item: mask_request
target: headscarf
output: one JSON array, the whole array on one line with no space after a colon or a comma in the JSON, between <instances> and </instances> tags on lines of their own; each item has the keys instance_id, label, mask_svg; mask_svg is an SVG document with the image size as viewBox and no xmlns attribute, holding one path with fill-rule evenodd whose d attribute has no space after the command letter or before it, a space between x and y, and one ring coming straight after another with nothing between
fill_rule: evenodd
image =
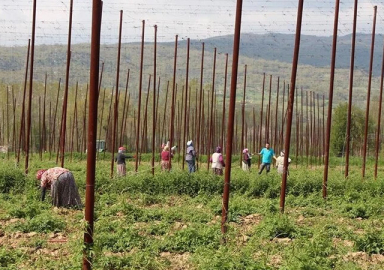
<instances>
[{"instance_id":1,"label":"headscarf","mask_svg":"<svg viewBox=\"0 0 384 270\"><path fill-rule=\"evenodd\" d=\"M193 143L191 139L190 141L187 142L187 146L192 146Z\"/></svg>"},{"instance_id":2,"label":"headscarf","mask_svg":"<svg viewBox=\"0 0 384 270\"><path fill-rule=\"evenodd\" d=\"M37 180L41 180L41 178L43 174L46 170L47 169L42 169L38 170L36 174L36 178Z\"/></svg>"},{"instance_id":3,"label":"headscarf","mask_svg":"<svg viewBox=\"0 0 384 270\"><path fill-rule=\"evenodd\" d=\"M221 153L221 148L222 147L218 146L216 148L216 153Z\"/></svg>"},{"instance_id":4,"label":"headscarf","mask_svg":"<svg viewBox=\"0 0 384 270\"><path fill-rule=\"evenodd\" d=\"M243 151L244 155L246 152L247 154L249 150L247 149L249 148L245 148Z\"/></svg>"},{"instance_id":5,"label":"headscarf","mask_svg":"<svg viewBox=\"0 0 384 270\"><path fill-rule=\"evenodd\" d=\"M125 147L119 147L118 149L118 153L122 153L126 150Z\"/></svg>"},{"instance_id":6,"label":"headscarf","mask_svg":"<svg viewBox=\"0 0 384 270\"><path fill-rule=\"evenodd\" d=\"M280 154L280 156L284 156L285 152L283 151L281 151Z\"/></svg>"}]
</instances>

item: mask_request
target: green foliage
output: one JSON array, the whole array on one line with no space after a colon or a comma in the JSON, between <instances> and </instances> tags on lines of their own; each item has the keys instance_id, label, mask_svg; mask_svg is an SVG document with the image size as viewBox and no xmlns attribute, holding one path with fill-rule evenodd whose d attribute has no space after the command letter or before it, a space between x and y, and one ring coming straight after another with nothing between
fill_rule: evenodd
<instances>
[{"instance_id":1,"label":"green foliage","mask_svg":"<svg viewBox=\"0 0 384 270\"><path fill-rule=\"evenodd\" d=\"M348 103L340 103L334 111L332 119L331 140L331 148L334 153L338 155L342 155L345 149L346 141L347 117L348 107ZM352 154L354 149L355 150L361 149L363 145L363 141L365 128L365 114L363 110L357 107L353 106L351 116L351 135L350 135ZM368 133L373 134L375 125L371 117L368 125ZM369 140L368 144L372 143L374 140L373 136L368 136Z\"/></svg>"},{"instance_id":2,"label":"green foliage","mask_svg":"<svg viewBox=\"0 0 384 270\"><path fill-rule=\"evenodd\" d=\"M20 222L16 224L15 225L13 229L21 231L25 233L30 232L38 232L43 233L54 232L58 232L62 231L65 227L65 222L59 218L55 217L51 214L47 213L42 213L30 219L28 219L24 222Z\"/></svg>"},{"instance_id":3,"label":"green foliage","mask_svg":"<svg viewBox=\"0 0 384 270\"><path fill-rule=\"evenodd\" d=\"M21 252L20 251L10 250L9 250L4 247L0 247L0 269L16 269L15 264L17 262L23 258L23 256Z\"/></svg>"},{"instance_id":4,"label":"green foliage","mask_svg":"<svg viewBox=\"0 0 384 270\"><path fill-rule=\"evenodd\" d=\"M291 239L296 237L301 233L299 229L292 221L289 217L279 214L275 214L277 215L270 216L264 219L260 226L256 229L256 233L262 237L271 239L276 238L291 238Z\"/></svg>"},{"instance_id":5,"label":"green foliage","mask_svg":"<svg viewBox=\"0 0 384 270\"><path fill-rule=\"evenodd\" d=\"M370 254L384 254L384 231L381 229L373 229L368 232L362 236L357 238L356 243L356 247L358 251L361 251L366 252Z\"/></svg>"},{"instance_id":6,"label":"green foliage","mask_svg":"<svg viewBox=\"0 0 384 270\"><path fill-rule=\"evenodd\" d=\"M22 171L13 167L9 166L1 166L0 169L0 193L8 193L12 191L17 193L23 191L24 187L26 183L26 178Z\"/></svg>"},{"instance_id":7,"label":"green foliage","mask_svg":"<svg viewBox=\"0 0 384 270\"><path fill-rule=\"evenodd\" d=\"M195 252L198 248L203 247L213 249L215 249L219 247L222 236L219 227L214 227L198 226L196 227L188 227L184 229L177 231L171 236L166 239L161 245L160 250L164 251L179 252Z\"/></svg>"}]
</instances>

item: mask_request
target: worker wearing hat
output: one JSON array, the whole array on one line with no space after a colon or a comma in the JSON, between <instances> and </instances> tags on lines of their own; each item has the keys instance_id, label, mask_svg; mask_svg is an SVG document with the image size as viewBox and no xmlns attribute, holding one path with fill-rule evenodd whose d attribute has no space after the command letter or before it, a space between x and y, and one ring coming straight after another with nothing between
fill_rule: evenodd
<instances>
[{"instance_id":1,"label":"worker wearing hat","mask_svg":"<svg viewBox=\"0 0 384 270\"><path fill-rule=\"evenodd\" d=\"M125 159L132 158L133 158L133 156L129 156L124 154L125 150L126 150L125 147L119 147L118 149L118 153L116 157L115 158L115 162L117 162L117 172L118 176L125 176L126 174L126 164Z\"/></svg>"},{"instance_id":2,"label":"worker wearing hat","mask_svg":"<svg viewBox=\"0 0 384 270\"><path fill-rule=\"evenodd\" d=\"M195 151L192 140L191 140L187 142L187 146L185 159L188 165L189 174L195 172L196 151Z\"/></svg>"}]
</instances>

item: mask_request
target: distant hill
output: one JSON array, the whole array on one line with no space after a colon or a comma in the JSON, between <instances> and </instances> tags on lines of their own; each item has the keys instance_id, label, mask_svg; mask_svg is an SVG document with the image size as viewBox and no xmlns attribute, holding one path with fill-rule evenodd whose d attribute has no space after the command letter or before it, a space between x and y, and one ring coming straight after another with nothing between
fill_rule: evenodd
<instances>
[{"instance_id":1,"label":"distant hill","mask_svg":"<svg viewBox=\"0 0 384 270\"><path fill-rule=\"evenodd\" d=\"M241 51L238 86L242 89L244 64L248 64L247 91L247 99L251 102L256 102L261 95L262 77L263 72L267 73L266 90L269 86L269 75L273 75L273 94L276 90L276 79L278 75L281 79L281 86L284 80L289 83L294 42L294 35L282 34L272 34L260 35L244 33L241 38ZM309 91L327 95L329 87L329 67L331 51L332 38L303 35L301 39L297 86ZM224 76L225 53L232 54L233 35L209 38L201 41L191 40L190 65L190 79L200 80L201 42L205 42L204 75L204 87L209 91L212 78L213 48L218 47L215 89L219 94L223 92ZM66 59L66 45L42 45L36 47L35 53L34 76L36 81L44 81L44 73L48 73L49 82L57 82L61 77L64 82ZM0 81L4 84L22 84L24 78L27 49L26 47L0 47ZM371 35L358 34L356 48L354 102L364 104L368 78L367 74L369 62ZM338 37L337 68L335 82L335 103L347 100L349 73L351 35ZM121 56L120 79L119 87L124 90L126 79L127 70L130 69L130 79L129 88L135 97L137 95L140 59L140 44L136 43L122 44ZM70 78L71 86L78 82L84 85L89 81L90 44L72 44ZM157 75L161 77L163 91L167 80L172 80L173 70L174 42L158 43L158 68ZM115 85L116 75L117 45L101 45L101 61L104 61L103 87L111 88ZM379 79L377 75L381 72L382 46L383 35L376 35L374 70L374 75L372 87L373 96L377 95L379 87ZM186 60L186 40L181 40L178 45L177 72L177 81L180 87L184 84ZM149 74L153 74L153 44L149 42L145 44L143 89L146 89ZM230 80L231 60L230 55L228 74L228 90Z\"/></svg>"},{"instance_id":2,"label":"distant hill","mask_svg":"<svg viewBox=\"0 0 384 270\"><path fill-rule=\"evenodd\" d=\"M293 50L295 35L291 34L284 34L274 33L262 35L246 33L241 35L241 47L240 45L241 54L250 58L278 61L291 63L293 54ZM331 37L326 37L307 35L302 35L300 46L300 63L317 67L325 67L330 65L331 50L333 41ZM372 36L367 34L356 34L355 68L369 71L369 61ZM338 68L350 68L351 41L352 35L339 36L337 44L337 58L336 62ZM233 35L222 36L205 39L204 41L208 47L217 47L223 51L232 52ZM374 65L373 71L376 75L380 74L381 70L383 35L379 34L375 36Z\"/></svg>"}]
</instances>

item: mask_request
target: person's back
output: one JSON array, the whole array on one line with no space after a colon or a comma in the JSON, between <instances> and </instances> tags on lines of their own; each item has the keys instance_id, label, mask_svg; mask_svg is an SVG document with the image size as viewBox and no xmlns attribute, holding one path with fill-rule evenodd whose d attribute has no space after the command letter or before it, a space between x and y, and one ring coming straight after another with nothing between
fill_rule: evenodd
<instances>
[{"instance_id":1,"label":"person's back","mask_svg":"<svg viewBox=\"0 0 384 270\"><path fill-rule=\"evenodd\" d=\"M164 161L169 161L170 159L170 152L168 151L162 151L161 155L161 159Z\"/></svg>"},{"instance_id":2,"label":"person's back","mask_svg":"<svg viewBox=\"0 0 384 270\"><path fill-rule=\"evenodd\" d=\"M118 153L115 159L115 160L119 166L121 164L126 164L125 159L128 157L124 156L126 155L122 153Z\"/></svg>"},{"instance_id":3,"label":"person's back","mask_svg":"<svg viewBox=\"0 0 384 270\"><path fill-rule=\"evenodd\" d=\"M195 172L195 166L196 156L196 152L193 145L192 140L191 140L187 142L187 146L185 160L186 161L188 165L188 169L189 173L191 173Z\"/></svg>"},{"instance_id":4,"label":"person's back","mask_svg":"<svg viewBox=\"0 0 384 270\"><path fill-rule=\"evenodd\" d=\"M213 169L218 168L216 169L221 169L223 168L222 164L219 160L221 155L221 153L213 153L212 156L212 167Z\"/></svg>"}]
</instances>

